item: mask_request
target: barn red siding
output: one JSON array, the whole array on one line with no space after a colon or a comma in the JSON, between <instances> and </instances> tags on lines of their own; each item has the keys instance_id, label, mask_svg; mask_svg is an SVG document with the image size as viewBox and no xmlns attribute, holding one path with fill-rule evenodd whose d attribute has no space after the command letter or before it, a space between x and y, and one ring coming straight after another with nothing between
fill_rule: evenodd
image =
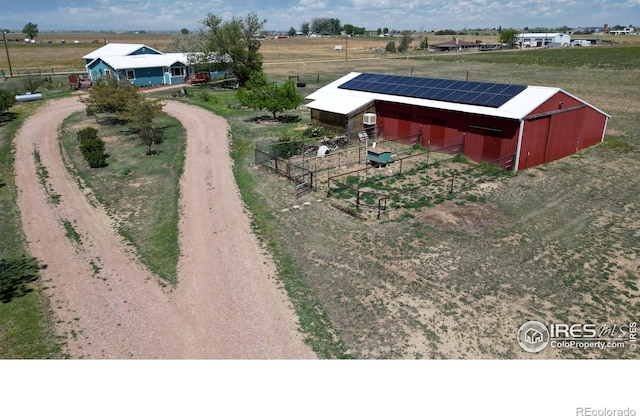
<instances>
[{"instance_id":1,"label":"barn red siding","mask_svg":"<svg viewBox=\"0 0 640 416\"><path fill-rule=\"evenodd\" d=\"M519 169L523 169L563 158L601 141L607 119L605 115L586 105L582 102L562 92L558 92L542 105L530 113L525 121L519 163Z\"/></svg>"},{"instance_id":2,"label":"barn red siding","mask_svg":"<svg viewBox=\"0 0 640 416\"><path fill-rule=\"evenodd\" d=\"M601 141L607 124L608 116L580 100L562 91L556 90L547 90L556 92L528 114L524 114L525 109L514 109L512 117L523 117L523 119L503 118L377 100L369 106L348 115L339 115L312 109L311 120L313 126L332 127L337 133L346 130L356 133L362 129L362 112L375 112L377 116L376 133L385 139L407 144L420 144L431 149L453 153L460 151L471 160L478 162L486 161L495 163L502 167L509 168L513 166L513 157L518 152L517 169L524 169L565 157ZM548 96L544 89L539 93L544 97ZM534 96L538 104L543 98Z\"/></svg>"},{"instance_id":3,"label":"barn red siding","mask_svg":"<svg viewBox=\"0 0 640 416\"><path fill-rule=\"evenodd\" d=\"M476 162L505 159L499 164L503 167L510 163L507 159L516 153L519 125L517 121L477 115L384 102L378 102L377 107L380 130L386 139L397 140L402 143L413 144L419 141L421 145L426 146L433 150L441 149L453 153L459 152L461 146L465 156Z\"/></svg>"},{"instance_id":4,"label":"barn red siding","mask_svg":"<svg viewBox=\"0 0 640 416\"><path fill-rule=\"evenodd\" d=\"M607 119L606 117L591 107L584 108L584 115L578 148L581 150L585 148L596 144L602 141L604 132L606 127Z\"/></svg>"}]
</instances>

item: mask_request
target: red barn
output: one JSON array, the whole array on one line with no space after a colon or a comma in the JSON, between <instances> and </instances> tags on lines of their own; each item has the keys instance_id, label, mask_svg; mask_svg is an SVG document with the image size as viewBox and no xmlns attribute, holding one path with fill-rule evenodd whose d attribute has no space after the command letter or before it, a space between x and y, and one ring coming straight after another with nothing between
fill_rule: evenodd
<instances>
[{"instance_id":1,"label":"red barn","mask_svg":"<svg viewBox=\"0 0 640 416\"><path fill-rule=\"evenodd\" d=\"M373 127L363 123L374 119L377 136L410 144L420 144L434 150L440 149L461 152L475 162L487 161L516 171L565 157L603 141L609 115L559 88L425 78L378 74L351 73L307 96L312 125L327 128L341 134L346 132L353 137L360 131Z\"/></svg>"}]
</instances>

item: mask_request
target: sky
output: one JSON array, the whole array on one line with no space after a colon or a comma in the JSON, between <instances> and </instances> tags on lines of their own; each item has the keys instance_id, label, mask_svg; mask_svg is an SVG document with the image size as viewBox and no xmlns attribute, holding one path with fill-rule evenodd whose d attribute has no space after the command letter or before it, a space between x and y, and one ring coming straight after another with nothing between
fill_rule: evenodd
<instances>
[{"instance_id":1,"label":"sky","mask_svg":"<svg viewBox=\"0 0 640 416\"><path fill-rule=\"evenodd\" d=\"M37 24L40 31L131 31L135 30L158 31L178 31L184 28L194 32L201 27L201 22L209 12L227 20L234 17L244 17L250 12L255 12L259 18L266 20L264 30L287 31L292 27L299 30L303 22L310 22L315 18L336 18L343 24L350 24L370 30L386 27L391 30L420 30L491 28L580 27L626 25L640 26L640 0L406 0L352 0L348 1L318 0L274 1L162 0L0 0L0 28L20 31L29 22Z\"/></svg>"}]
</instances>

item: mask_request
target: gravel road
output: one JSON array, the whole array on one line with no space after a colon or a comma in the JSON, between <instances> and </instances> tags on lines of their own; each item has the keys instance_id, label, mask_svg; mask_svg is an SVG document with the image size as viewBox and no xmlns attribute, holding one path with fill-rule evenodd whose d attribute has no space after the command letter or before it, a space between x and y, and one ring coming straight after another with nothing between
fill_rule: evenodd
<instances>
[{"instance_id":1,"label":"gravel road","mask_svg":"<svg viewBox=\"0 0 640 416\"><path fill-rule=\"evenodd\" d=\"M59 126L67 116L85 108L76 97L48 102L24 123L16 138L16 183L19 189L18 202L30 253L44 265L43 277L57 321L57 331L66 339L68 353L72 358L147 359L180 358L205 359L311 359L316 357L303 340L291 303L275 279L276 271L273 261L260 245L251 230L250 224L233 177L227 132L229 127L224 119L199 108L171 101L166 104L165 111L180 120L186 129L188 142L185 169L181 182L180 217L181 256L178 267L178 285L174 288L162 288L157 277L141 264L125 241L115 232L113 223L103 209L90 198L90 190L81 188L65 168L57 140ZM66 235L71 228L79 234L80 243ZM60 194L59 203L50 202L49 195ZM47 175L37 174L39 165L46 170Z\"/></svg>"}]
</instances>

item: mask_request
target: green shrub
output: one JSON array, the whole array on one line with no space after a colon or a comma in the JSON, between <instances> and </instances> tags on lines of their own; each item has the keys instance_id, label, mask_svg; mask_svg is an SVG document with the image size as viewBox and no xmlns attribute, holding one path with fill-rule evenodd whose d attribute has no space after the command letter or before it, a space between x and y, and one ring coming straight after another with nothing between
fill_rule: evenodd
<instances>
[{"instance_id":1,"label":"green shrub","mask_svg":"<svg viewBox=\"0 0 640 416\"><path fill-rule=\"evenodd\" d=\"M15 102L15 95L10 92L6 90L0 90L0 113L1 113L9 109Z\"/></svg>"},{"instance_id":2,"label":"green shrub","mask_svg":"<svg viewBox=\"0 0 640 416\"><path fill-rule=\"evenodd\" d=\"M303 143L303 139L296 139L293 135L289 133L284 133L280 138L275 144L272 149L276 156L284 158L289 158L295 155L300 154L302 149Z\"/></svg>"},{"instance_id":3,"label":"green shrub","mask_svg":"<svg viewBox=\"0 0 640 416\"><path fill-rule=\"evenodd\" d=\"M210 92L206 90L201 90L199 93L199 97L202 101L207 102L209 102L212 98L212 96Z\"/></svg>"},{"instance_id":4,"label":"green shrub","mask_svg":"<svg viewBox=\"0 0 640 416\"><path fill-rule=\"evenodd\" d=\"M80 142L79 148L85 159L91 168L97 168L106 166L105 142L101 139L97 137L97 130L91 127L88 127L81 130L77 133L77 137Z\"/></svg>"},{"instance_id":5,"label":"green shrub","mask_svg":"<svg viewBox=\"0 0 640 416\"><path fill-rule=\"evenodd\" d=\"M464 155L461 153L457 153L452 159L453 162L467 164L469 163L469 159Z\"/></svg>"},{"instance_id":6,"label":"green shrub","mask_svg":"<svg viewBox=\"0 0 640 416\"><path fill-rule=\"evenodd\" d=\"M97 133L98 133L96 129L92 127L87 127L77 132L77 139L79 142L83 142L85 140L92 140L98 138Z\"/></svg>"},{"instance_id":7,"label":"green shrub","mask_svg":"<svg viewBox=\"0 0 640 416\"><path fill-rule=\"evenodd\" d=\"M313 138L324 137L329 135L325 130L324 128L320 127L310 127L303 131L302 137L307 138Z\"/></svg>"}]
</instances>

